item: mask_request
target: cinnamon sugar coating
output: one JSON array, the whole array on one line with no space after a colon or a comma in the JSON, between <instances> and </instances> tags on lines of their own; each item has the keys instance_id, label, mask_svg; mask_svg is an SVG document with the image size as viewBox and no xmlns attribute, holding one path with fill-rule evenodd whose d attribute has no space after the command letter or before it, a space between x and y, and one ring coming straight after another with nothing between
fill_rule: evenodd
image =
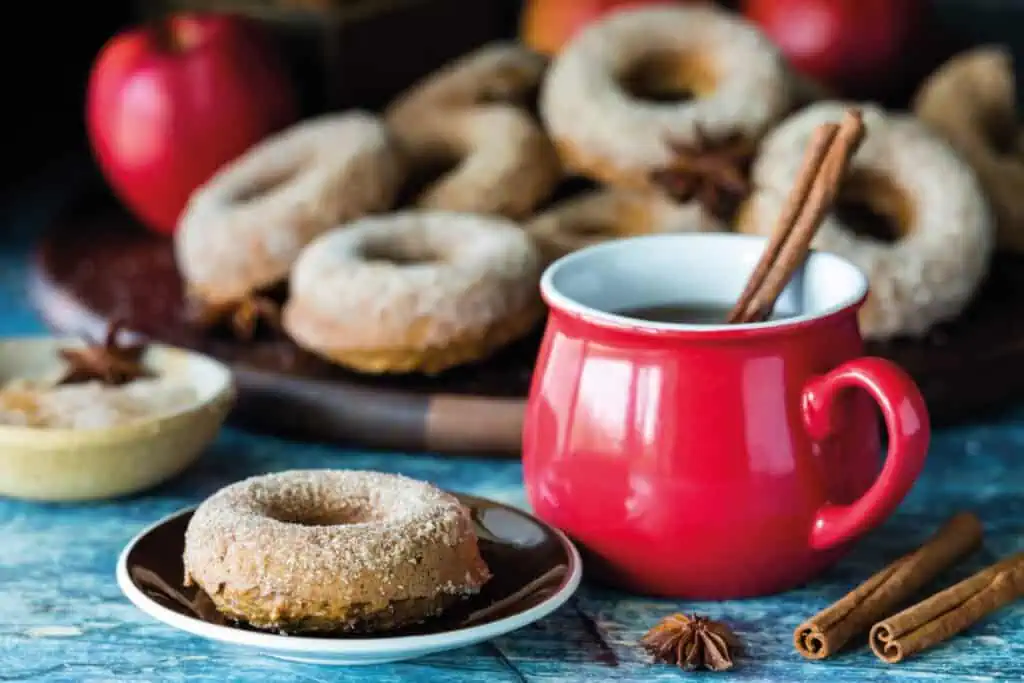
<instances>
[{"instance_id":1,"label":"cinnamon sugar coating","mask_svg":"<svg viewBox=\"0 0 1024 683\"><path fill-rule=\"evenodd\" d=\"M223 168L191 196L175 235L175 260L191 294L212 305L235 302L256 290L270 286L285 278L300 250L317 235L341 222L391 207L406 173L396 146L384 123L372 114L357 110L308 119L269 137Z\"/></svg>"},{"instance_id":2,"label":"cinnamon sugar coating","mask_svg":"<svg viewBox=\"0 0 1024 683\"><path fill-rule=\"evenodd\" d=\"M938 323L956 317L969 303L987 273L995 242L994 218L974 170L944 140L911 115L888 113L874 105L828 101L814 104L788 118L764 139L751 173L756 190L739 212L738 229L742 232L770 235L799 171L810 135L819 124L839 119L851 105L862 109L866 133L862 144L852 158L839 196L869 207L889 220L898 233L892 241L857 233L836 209L826 215L811 244L812 248L837 253L864 271L869 280L869 296L860 312L860 328L867 339L923 335Z\"/></svg>"},{"instance_id":3,"label":"cinnamon sugar coating","mask_svg":"<svg viewBox=\"0 0 1024 683\"><path fill-rule=\"evenodd\" d=\"M792 77L776 47L753 25L738 16L712 6L653 6L615 12L581 30L555 58L541 86L540 113L566 168L605 183L633 187L646 187L654 170L669 167L674 159L672 144L695 144L701 131L712 144L738 137L755 141L790 109L793 100ZM634 95L632 91L690 91L692 100L672 102L649 101Z\"/></svg>"},{"instance_id":4,"label":"cinnamon sugar coating","mask_svg":"<svg viewBox=\"0 0 1024 683\"><path fill-rule=\"evenodd\" d=\"M441 68L410 88L389 106L384 117L404 152L413 177L420 171L444 169L437 178L432 178L413 203L419 208L499 215L521 219L551 195L562 176L561 164L552 144L527 107L538 87L547 65L546 58L514 43L496 42L484 46Z\"/></svg>"},{"instance_id":5,"label":"cinnamon sugar coating","mask_svg":"<svg viewBox=\"0 0 1024 683\"><path fill-rule=\"evenodd\" d=\"M468 512L456 498L427 483L396 475L366 471L326 470L295 470L249 478L221 489L198 507L186 530L184 560L186 585L197 584L208 594L222 614L260 628L289 632L369 631L396 628L434 616L450 604L478 592L491 575L479 552L473 524Z\"/></svg>"},{"instance_id":6,"label":"cinnamon sugar coating","mask_svg":"<svg viewBox=\"0 0 1024 683\"><path fill-rule=\"evenodd\" d=\"M563 174L557 154L543 130L526 112L503 104L466 109L427 113L414 126L396 130L412 174L418 169L449 165L453 167L427 184L413 202L418 208L504 216L515 219L523 219L551 195Z\"/></svg>"},{"instance_id":7,"label":"cinnamon sugar coating","mask_svg":"<svg viewBox=\"0 0 1024 683\"><path fill-rule=\"evenodd\" d=\"M440 371L451 366L475 360L533 329L543 313L538 286L543 261L532 239L517 224L501 218L448 212L413 210L364 218L331 231L314 240L301 254L291 274L289 299L283 311L284 329L298 345L331 360L364 372Z\"/></svg>"},{"instance_id":8,"label":"cinnamon sugar coating","mask_svg":"<svg viewBox=\"0 0 1024 683\"><path fill-rule=\"evenodd\" d=\"M667 232L713 232L726 231L727 227L707 211L697 202L677 203L657 193L626 190L617 188L603 188L564 200L531 219L525 226L526 231L534 238L548 262L582 248L616 238Z\"/></svg>"},{"instance_id":9,"label":"cinnamon sugar coating","mask_svg":"<svg viewBox=\"0 0 1024 683\"><path fill-rule=\"evenodd\" d=\"M498 102L522 105L535 93L547 67L547 58L513 42L496 41L476 49L440 68L417 83L396 98L387 108L385 117L389 124L399 128L414 127L425 112L434 112L440 109L457 109Z\"/></svg>"}]
</instances>

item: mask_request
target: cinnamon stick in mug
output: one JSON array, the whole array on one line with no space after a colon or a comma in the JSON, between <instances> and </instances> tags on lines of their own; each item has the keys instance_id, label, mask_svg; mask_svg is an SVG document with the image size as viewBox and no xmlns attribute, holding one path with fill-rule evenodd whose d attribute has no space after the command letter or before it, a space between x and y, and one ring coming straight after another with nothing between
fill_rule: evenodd
<instances>
[{"instance_id":1,"label":"cinnamon stick in mug","mask_svg":"<svg viewBox=\"0 0 1024 683\"><path fill-rule=\"evenodd\" d=\"M869 643L874 654L884 662L897 663L914 654L938 644L969 627L982 618L1024 595L1024 553L1018 553L980 571L968 578L874 625L870 632Z\"/></svg>"},{"instance_id":2,"label":"cinnamon stick in mug","mask_svg":"<svg viewBox=\"0 0 1024 683\"><path fill-rule=\"evenodd\" d=\"M867 632L873 624L908 602L916 592L958 560L980 546L982 538L982 528L977 516L963 511L952 517L922 546L897 560L865 581L851 592L827 608L800 624L794 632L794 644L799 653L809 659L823 659L835 653L854 637Z\"/></svg>"},{"instance_id":3,"label":"cinnamon stick in mug","mask_svg":"<svg viewBox=\"0 0 1024 683\"><path fill-rule=\"evenodd\" d=\"M863 141L866 132L860 109L849 109L838 124L822 123L811 136L802 166L774 228L772 236L738 300L727 317L730 323L763 322L771 313L777 300L797 269L805 261L816 233L835 200L851 159Z\"/></svg>"}]
</instances>

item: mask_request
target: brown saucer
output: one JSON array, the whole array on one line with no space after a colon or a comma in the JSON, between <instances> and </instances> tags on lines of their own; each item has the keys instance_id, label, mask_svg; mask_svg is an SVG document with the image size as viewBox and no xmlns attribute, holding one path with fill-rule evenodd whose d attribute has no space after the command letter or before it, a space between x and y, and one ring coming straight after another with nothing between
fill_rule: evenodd
<instances>
[{"instance_id":1,"label":"brown saucer","mask_svg":"<svg viewBox=\"0 0 1024 683\"><path fill-rule=\"evenodd\" d=\"M368 377L344 371L301 351L285 337L267 333L246 344L225 336L198 333L185 322L181 282L175 267L171 243L142 229L103 191L93 191L67 207L50 228L38 252L31 289L33 300L47 323L57 332L101 334L110 318L125 318L131 328L156 340L204 352L231 364L241 393L231 421L255 430L289 437L412 451L426 450L453 453L519 455L523 399L529 387L540 331L487 360L435 376ZM963 420L1018 401L1024 394L1024 256L1000 255L975 303L957 321L940 326L923 340L906 339L868 346L868 353L889 358L907 369L923 391L935 426Z\"/></svg>"},{"instance_id":2,"label":"brown saucer","mask_svg":"<svg viewBox=\"0 0 1024 683\"><path fill-rule=\"evenodd\" d=\"M566 600L579 582L581 570L578 554L564 536L528 514L510 506L469 495L453 494L470 509L476 526L481 553L494 575L479 594L451 608L441 616L416 626L372 636L347 634L288 636L287 641L376 641L414 636L437 635L493 624L530 611L558 596L558 605ZM175 626L180 624L151 608L158 606L190 621L266 636L271 634L223 618L213 607L211 600L200 588L182 586L184 535L195 508L188 508L169 517L143 532L128 546L118 565L119 580L133 602L152 615ZM221 635L220 640L233 640Z\"/></svg>"}]
</instances>

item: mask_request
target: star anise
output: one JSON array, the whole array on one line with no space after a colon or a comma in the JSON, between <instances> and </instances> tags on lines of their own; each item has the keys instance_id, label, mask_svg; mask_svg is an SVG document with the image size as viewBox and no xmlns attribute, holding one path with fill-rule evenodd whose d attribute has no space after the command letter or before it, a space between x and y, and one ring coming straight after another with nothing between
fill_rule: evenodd
<instances>
[{"instance_id":1,"label":"star anise","mask_svg":"<svg viewBox=\"0 0 1024 683\"><path fill-rule=\"evenodd\" d=\"M268 297L250 296L240 302L231 315L231 326L237 336L244 340L252 340L259 324L263 323L275 329L279 328L280 320L280 310L278 305Z\"/></svg>"},{"instance_id":2,"label":"star anise","mask_svg":"<svg viewBox=\"0 0 1024 683\"><path fill-rule=\"evenodd\" d=\"M251 294L242 300L213 305L194 301L189 302L188 318L202 329L208 329L227 324L237 338L246 341L252 340L259 326L264 323L274 329L278 329L280 322L280 312L278 304L269 298Z\"/></svg>"},{"instance_id":3,"label":"star anise","mask_svg":"<svg viewBox=\"0 0 1024 683\"><path fill-rule=\"evenodd\" d=\"M667 142L676 156L670 165L653 173L652 180L678 201L699 201L712 215L725 219L751 191L751 185L747 177L747 169L756 147L740 136L732 136L720 142L712 142L699 126L695 130L695 139L694 143Z\"/></svg>"},{"instance_id":4,"label":"star anise","mask_svg":"<svg viewBox=\"0 0 1024 683\"><path fill-rule=\"evenodd\" d=\"M119 344L118 339L119 334L124 328L124 321L116 320L109 325L105 338L101 341L86 339L88 343L84 348L63 348L59 350L60 357L68 364L68 370L57 384L62 385L80 383L97 380L109 385L117 385L124 384L138 378L152 376L141 361L145 350L145 344Z\"/></svg>"},{"instance_id":5,"label":"star anise","mask_svg":"<svg viewBox=\"0 0 1024 683\"><path fill-rule=\"evenodd\" d=\"M739 649L739 641L729 628L722 624L697 615L674 614L664 619L646 633L641 640L641 646L656 659L691 671L702 667L714 671L728 670L733 667L732 651Z\"/></svg>"}]
</instances>

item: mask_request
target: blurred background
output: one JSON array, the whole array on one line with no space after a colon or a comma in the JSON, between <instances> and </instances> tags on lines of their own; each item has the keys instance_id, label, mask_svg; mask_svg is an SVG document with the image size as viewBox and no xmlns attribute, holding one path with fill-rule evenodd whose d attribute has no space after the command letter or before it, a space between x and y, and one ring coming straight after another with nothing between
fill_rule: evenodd
<instances>
[{"instance_id":1,"label":"blurred background","mask_svg":"<svg viewBox=\"0 0 1024 683\"><path fill-rule=\"evenodd\" d=\"M300 90L303 114L345 106L377 106L413 80L486 40L522 35L539 44L551 41L570 24L627 2L620 0L217 0L107 0L87 3L15 3L10 5L5 38L0 44L6 66L6 149L0 169L0 184L30 174L55 158L86 151L83 105L89 69L100 48L115 32L169 11L185 9L224 10L250 15L269 27ZM763 0L718 3L752 13L792 50L809 52L801 65L809 72L828 72L831 62L856 63L858 50L866 56L879 52L878 43L894 46L895 59L876 61L858 86L846 92L900 106L921 76L959 48L988 41L1006 44L1018 58L1024 48L1024 0Z\"/></svg>"}]
</instances>

